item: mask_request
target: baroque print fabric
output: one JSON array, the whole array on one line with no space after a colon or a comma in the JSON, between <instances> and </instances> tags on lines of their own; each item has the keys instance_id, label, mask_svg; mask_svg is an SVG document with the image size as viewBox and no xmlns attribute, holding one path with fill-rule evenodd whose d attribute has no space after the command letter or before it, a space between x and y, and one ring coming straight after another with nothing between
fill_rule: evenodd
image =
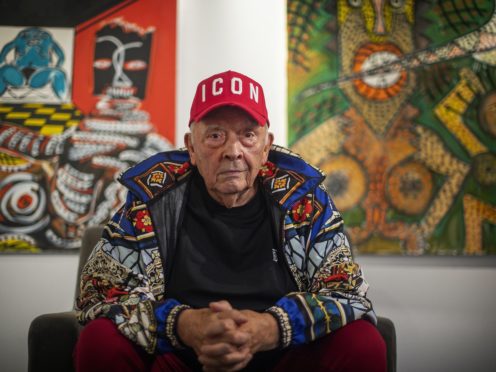
<instances>
[{"instance_id":1,"label":"baroque print fabric","mask_svg":"<svg viewBox=\"0 0 496 372\"><path fill-rule=\"evenodd\" d=\"M349 244L343 229L343 221L322 183L323 175L319 170L307 164L297 155L284 148L273 146L268 161L259 173L264 191L272 201L273 216L281 216L281 221L274 221L276 226L280 226L281 247L287 263L298 286L299 292L287 294L267 310L277 319L280 331L280 343L282 347L309 342L341 327L354 320L362 318L375 322L376 318L366 294L368 286L359 267L353 260ZM80 322L84 323L101 316L112 319L123 334L150 353L162 353L183 347L176 332L177 316L189 306L167 297L164 270L166 259L159 252L167 252L170 247L159 247L149 203L174 190L187 190L178 186L189 181L191 166L186 151L174 151L159 154L126 171L119 180L129 189L127 201L106 226L103 235L83 270L80 296L77 302ZM183 197L177 197L172 208L181 209ZM177 221L165 221L176 227Z\"/></svg>"}]
</instances>

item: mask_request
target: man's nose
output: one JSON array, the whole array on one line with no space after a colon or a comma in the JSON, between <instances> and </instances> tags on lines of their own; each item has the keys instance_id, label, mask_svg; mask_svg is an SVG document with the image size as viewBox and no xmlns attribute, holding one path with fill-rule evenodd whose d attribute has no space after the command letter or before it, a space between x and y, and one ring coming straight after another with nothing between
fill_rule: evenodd
<instances>
[{"instance_id":1,"label":"man's nose","mask_svg":"<svg viewBox=\"0 0 496 372\"><path fill-rule=\"evenodd\" d=\"M228 138L225 144L224 155L224 157L229 158L227 159L234 160L239 159L242 157L241 144L238 138Z\"/></svg>"}]
</instances>

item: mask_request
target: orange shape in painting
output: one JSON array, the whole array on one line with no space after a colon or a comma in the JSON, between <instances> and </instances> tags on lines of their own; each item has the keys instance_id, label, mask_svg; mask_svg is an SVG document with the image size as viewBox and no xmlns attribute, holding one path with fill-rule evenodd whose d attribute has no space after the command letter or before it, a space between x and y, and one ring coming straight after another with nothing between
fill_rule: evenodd
<instances>
[{"instance_id":1,"label":"orange shape in painting","mask_svg":"<svg viewBox=\"0 0 496 372\"><path fill-rule=\"evenodd\" d=\"M369 100L382 101L389 99L397 95L401 91L405 84L407 79L407 73L405 69L400 68L399 64L403 54L397 46L391 43L378 44L374 43L368 43L357 50L354 58L352 70L355 74L361 74L361 78L352 81L358 93Z\"/></svg>"}]
</instances>

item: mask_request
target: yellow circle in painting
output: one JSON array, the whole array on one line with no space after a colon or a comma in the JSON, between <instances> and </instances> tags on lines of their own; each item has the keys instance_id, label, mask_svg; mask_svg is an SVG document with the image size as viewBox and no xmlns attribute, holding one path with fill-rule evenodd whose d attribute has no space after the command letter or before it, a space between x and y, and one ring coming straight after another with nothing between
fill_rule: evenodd
<instances>
[{"instance_id":1,"label":"yellow circle in painting","mask_svg":"<svg viewBox=\"0 0 496 372\"><path fill-rule=\"evenodd\" d=\"M492 92L484 98L482 103L479 109L479 116L483 127L488 133L494 137L496 137L496 92Z\"/></svg>"},{"instance_id":2,"label":"yellow circle in painting","mask_svg":"<svg viewBox=\"0 0 496 372\"><path fill-rule=\"evenodd\" d=\"M366 175L360 164L352 157L344 155L338 155L328 160L320 167L327 176L325 182L327 188L338 209L342 211L345 211L357 205L365 193L366 187Z\"/></svg>"},{"instance_id":3,"label":"yellow circle in painting","mask_svg":"<svg viewBox=\"0 0 496 372\"><path fill-rule=\"evenodd\" d=\"M433 190L433 183L432 176L428 169L423 165L414 161L396 166L389 175L387 181L387 195L393 207L402 212L408 215L417 215L424 211L428 204L431 198Z\"/></svg>"}]
</instances>

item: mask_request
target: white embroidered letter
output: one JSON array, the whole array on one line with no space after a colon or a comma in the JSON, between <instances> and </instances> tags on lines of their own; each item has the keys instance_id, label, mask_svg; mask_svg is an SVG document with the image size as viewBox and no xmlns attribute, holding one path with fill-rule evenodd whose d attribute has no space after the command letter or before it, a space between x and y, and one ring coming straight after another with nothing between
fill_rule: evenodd
<instances>
[{"instance_id":1,"label":"white embroidered letter","mask_svg":"<svg viewBox=\"0 0 496 372\"><path fill-rule=\"evenodd\" d=\"M238 94L238 95L242 94L242 81L241 79L237 77L233 77L231 81L231 92L234 94Z\"/></svg>"},{"instance_id":2,"label":"white embroidered letter","mask_svg":"<svg viewBox=\"0 0 496 372\"><path fill-rule=\"evenodd\" d=\"M251 82L250 85L250 99L251 99L258 103L258 97L259 91L258 86L254 86Z\"/></svg>"},{"instance_id":3,"label":"white embroidered letter","mask_svg":"<svg viewBox=\"0 0 496 372\"><path fill-rule=\"evenodd\" d=\"M205 92L206 94L205 84L203 84L201 88L202 96L202 102L205 102L206 101L206 97Z\"/></svg>"},{"instance_id":4,"label":"white embroidered letter","mask_svg":"<svg viewBox=\"0 0 496 372\"><path fill-rule=\"evenodd\" d=\"M223 81L223 79L222 78L218 78L214 80L212 84L212 95L215 96L219 95L223 92L223 88L221 87L218 88L217 85L217 83L222 83Z\"/></svg>"}]
</instances>

